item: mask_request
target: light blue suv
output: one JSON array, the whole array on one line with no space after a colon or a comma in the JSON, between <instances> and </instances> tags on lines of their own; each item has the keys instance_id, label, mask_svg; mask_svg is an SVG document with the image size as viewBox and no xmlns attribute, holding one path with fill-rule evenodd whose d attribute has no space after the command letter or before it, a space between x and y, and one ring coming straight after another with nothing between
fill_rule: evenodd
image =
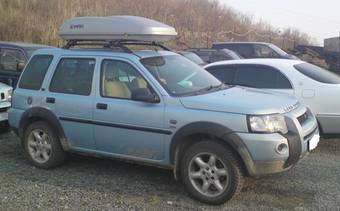
<instances>
[{"instance_id":1,"label":"light blue suv","mask_svg":"<svg viewBox=\"0 0 340 211\"><path fill-rule=\"evenodd\" d=\"M316 119L309 109L298 103L296 99L284 95L280 96L254 89L225 85L200 67L178 54L163 50L151 50L131 51L121 45L122 51L110 48L96 49L45 49L36 51L24 71L12 98L12 107L9 112L9 123L21 138L25 154L34 166L47 169L53 168L63 163L68 152L116 158L152 165L173 170L175 177L181 179L192 196L201 201L212 204L224 203L241 190L243 180L245 176L256 176L281 172L290 168L315 147L319 139Z\"/></svg>"}]
</instances>

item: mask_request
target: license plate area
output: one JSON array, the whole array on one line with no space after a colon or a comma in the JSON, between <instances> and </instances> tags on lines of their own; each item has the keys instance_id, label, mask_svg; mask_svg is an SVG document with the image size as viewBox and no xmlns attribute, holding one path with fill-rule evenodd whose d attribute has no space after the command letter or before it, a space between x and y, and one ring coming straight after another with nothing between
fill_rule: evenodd
<instances>
[{"instance_id":1,"label":"license plate area","mask_svg":"<svg viewBox=\"0 0 340 211\"><path fill-rule=\"evenodd\" d=\"M314 150L317 146L320 140L320 136L317 134L315 134L308 142L308 151L310 151Z\"/></svg>"}]
</instances>

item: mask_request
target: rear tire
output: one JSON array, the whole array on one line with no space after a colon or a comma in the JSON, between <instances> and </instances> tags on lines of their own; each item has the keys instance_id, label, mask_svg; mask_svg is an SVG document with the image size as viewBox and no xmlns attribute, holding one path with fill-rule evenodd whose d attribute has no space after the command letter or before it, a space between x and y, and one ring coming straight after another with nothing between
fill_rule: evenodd
<instances>
[{"instance_id":1,"label":"rear tire","mask_svg":"<svg viewBox=\"0 0 340 211\"><path fill-rule=\"evenodd\" d=\"M39 168L46 169L51 169L56 167L60 165L64 162L66 158L66 154L62 148L61 144L56 132L49 125L49 124L43 121L34 122L28 126L24 133L24 138L23 142L25 154L31 164Z\"/></svg>"},{"instance_id":2,"label":"rear tire","mask_svg":"<svg viewBox=\"0 0 340 211\"><path fill-rule=\"evenodd\" d=\"M181 169L181 178L186 188L192 197L202 202L214 205L219 205L231 199L241 191L243 183L243 170L242 165L236 154L223 144L213 141L206 140L194 144L185 151L181 161L180 171Z\"/></svg>"}]
</instances>

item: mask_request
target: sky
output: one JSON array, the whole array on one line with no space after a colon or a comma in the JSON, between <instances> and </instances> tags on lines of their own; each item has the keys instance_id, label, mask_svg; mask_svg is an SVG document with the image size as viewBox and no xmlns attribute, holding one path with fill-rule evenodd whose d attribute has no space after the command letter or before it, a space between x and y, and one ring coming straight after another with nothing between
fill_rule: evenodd
<instances>
[{"instance_id":1,"label":"sky","mask_svg":"<svg viewBox=\"0 0 340 211\"><path fill-rule=\"evenodd\" d=\"M299 29L299 30L308 34L312 37L316 39L318 45L323 45L323 39L338 36L340 32L340 0L267 0L219 0L220 2L232 7L241 12L252 16L257 20L261 19L271 24L275 27L280 29L291 27Z\"/></svg>"}]
</instances>

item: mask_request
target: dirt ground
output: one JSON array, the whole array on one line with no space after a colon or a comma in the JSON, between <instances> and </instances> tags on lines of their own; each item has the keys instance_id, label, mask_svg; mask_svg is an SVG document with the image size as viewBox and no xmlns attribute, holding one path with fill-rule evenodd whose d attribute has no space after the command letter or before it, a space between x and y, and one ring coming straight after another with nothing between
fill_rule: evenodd
<instances>
[{"instance_id":1,"label":"dirt ground","mask_svg":"<svg viewBox=\"0 0 340 211\"><path fill-rule=\"evenodd\" d=\"M340 140L322 140L318 148L290 171L258 179L248 179L241 195L221 206L209 206L191 199L181 184L175 181L171 172L163 170L106 159L101 159L72 155L66 164L54 170L42 170L31 166L23 156L18 138L10 133L3 133L0 137L0 210L134 210L262 210L325 210L340 211Z\"/></svg>"}]
</instances>

